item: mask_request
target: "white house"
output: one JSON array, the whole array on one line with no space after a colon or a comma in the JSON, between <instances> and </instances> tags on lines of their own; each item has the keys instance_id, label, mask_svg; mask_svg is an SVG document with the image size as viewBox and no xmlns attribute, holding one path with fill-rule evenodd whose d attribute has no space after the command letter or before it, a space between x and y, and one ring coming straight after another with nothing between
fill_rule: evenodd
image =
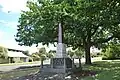
<instances>
[{"instance_id":1,"label":"white house","mask_svg":"<svg viewBox=\"0 0 120 80\"><path fill-rule=\"evenodd\" d=\"M28 62L29 57L25 55L21 52L9 51L8 50L9 63L21 62L19 61L24 62Z\"/></svg>"}]
</instances>

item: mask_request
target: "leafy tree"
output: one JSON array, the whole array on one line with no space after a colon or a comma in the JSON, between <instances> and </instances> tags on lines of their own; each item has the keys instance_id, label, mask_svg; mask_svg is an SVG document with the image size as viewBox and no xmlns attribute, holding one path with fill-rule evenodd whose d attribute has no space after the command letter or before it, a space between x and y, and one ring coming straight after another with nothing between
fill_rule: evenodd
<instances>
[{"instance_id":1,"label":"leafy tree","mask_svg":"<svg viewBox=\"0 0 120 80\"><path fill-rule=\"evenodd\" d=\"M55 50L51 50L45 55L49 58L53 58L56 52Z\"/></svg>"},{"instance_id":2,"label":"leafy tree","mask_svg":"<svg viewBox=\"0 0 120 80\"><path fill-rule=\"evenodd\" d=\"M34 53L30 56L32 57L34 61L39 61L40 59L41 63L41 68L43 68L43 62L47 57L47 53L45 48L43 47L41 48L39 48L39 52Z\"/></svg>"},{"instance_id":3,"label":"leafy tree","mask_svg":"<svg viewBox=\"0 0 120 80\"><path fill-rule=\"evenodd\" d=\"M46 58L46 54L47 54L46 50L43 46L41 49L40 47L38 54L40 58L41 62L41 68L43 68L43 62Z\"/></svg>"},{"instance_id":4,"label":"leafy tree","mask_svg":"<svg viewBox=\"0 0 120 80\"><path fill-rule=\"evenodd\" d=\"M115 59L120 57L120 44L115 44L111 43L105 48L107 49L103 50L103 58L110 59Z\"/></svg>"},{"instance_id":5,"label":"leafy tree","mask_svg":"<svg viewBox=\"0 0 120 80\"><path fill-rule=\"evenodd\" d=\"M51 50L47 53L51 53L56 54L56 50Z\"/></svg>"},{"instance_id":6,"label":"leafy tree","mask_svg":"<svg viewBox=\"0 0 120 80\"><path fill-rule=\"evenodd\" d=\"M23 54L28 55L26 56L30 56L30 55L28 50L24 51L23 50Z\"/></svg>"},{"instance_id":7,"label":"leafy tree","mask_svg":"<svg viewBox=\"0 0 120 80\"><path fill-rule=\"evenodd\" d=\"M54 54L52 53L47 53L46 56L48 58L53 58L54 56Z\"/></svg>"},{"instance_id":8,"label":"leafy tree","mask_svg":"<svg viewBox=\"0 0 120 80\"><path fill-rule=\"evenodd\" d=\"M75 53L70 50L68 50L68 56L69 54L70 58L73 58L74 54Z\"/></svg>"},{"instance_id":9,"label":"leafy tree","mask_svg":"<svg viewBox=\"0 0 120 80\"><path fill-rule=\"evenodd\" d=\"M21 13L21 17L19 19L18 32L16 36L16 41L18 41L20 45L24 45L31 46L32 44L36 44L40 43L47 44L51 43L53 44L57 42L57 29L60 22L64 33L63 34L64 40L62 41L68 45L66 46L70 46L74 48L72 49L76 49L80 47L83 47L85 51L86 64L91 64L90 49L91 46L99 47L99 48L111 40L115 38L120 39L120 36L118 35L120 32L120 24L119 20L120 10L119 0L37 0L37 2L29 1L27 4L27 5L30 10L28 11L24 11Z\"/></svg>"},{"instance_id":10,"label":"leafy tree","mask_svg":"<svg viewBox=\"0 0 120 80\"><path fill-rule=\"evenodd\" d=\"M40 55L39 57L38 53L32 53L31 57L33 60L34 61L39 61L40 59Z\"/></svg>"},{"instance_id":11,"label":"leafy tree","mask_svg":"<svg viewBox=\"0 0 120 80\"><path fill-rule=\"evenodd\" d=\"M84 54L84 50L83 49L79 47L75 52L75 55L78 57L79 61L79 67L82 71L81 60L81 56Z\"/></svg>"},{"instance_id":12,"label":"leafy tree","mask_svg":"<svg viewBox=\"0 0 120 80\"><path fill-rule=\"evenodd\" d=\"M68 57L69 55L72 60L72 64L74 68L74 57L75 53L73 51L69 50L68 51Z\"/></svg>"},{"instance_id":13,"label":"leafy tree","mask_svg":"<svg viewBox=\"0 0 120 80\"><path fill-rule=\"evenodd\" d=\"M7 50L8 52L7 48L0 46L0 58L7 58L8 57L8 53Z\"/></svg>"}]
</instances>

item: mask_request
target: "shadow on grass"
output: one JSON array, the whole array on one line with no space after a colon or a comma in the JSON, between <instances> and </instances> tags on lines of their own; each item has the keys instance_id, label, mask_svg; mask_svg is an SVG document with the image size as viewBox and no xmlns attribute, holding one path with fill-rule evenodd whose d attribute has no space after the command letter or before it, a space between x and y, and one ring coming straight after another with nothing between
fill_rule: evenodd
<instances>
[{"instance_id":1,"label":"shadow on grass","mask_svg":"<svg viewBox=\"0 0 120 80\"><path fill-rule=\"evenodd\" d=\"M91 66L85 65L84 64L84 69L87 69L95 71L99 71L101 73L99 73L94 76L90 76L83 79L86 80L96 80L94 79L99 80L120 80L119 77L120 79L120 61L101 61L97 62L94 62Z\"/></svg>"}]
</instances>

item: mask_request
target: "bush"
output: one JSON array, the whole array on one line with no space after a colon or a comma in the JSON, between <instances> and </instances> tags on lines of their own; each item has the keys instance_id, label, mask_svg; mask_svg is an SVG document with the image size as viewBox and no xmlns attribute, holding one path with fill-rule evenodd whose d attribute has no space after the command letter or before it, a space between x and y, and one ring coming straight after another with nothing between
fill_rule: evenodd
<instances>
[{"instance_id":1,"label":"bush","mask_svg":"<svg viewBox=\"0 0 120 80\"><path fill-rule=\"evenodd\" d=\"M99 53L91 53L91 57L101 57L101 54Z\"/></svg>"},{"instance_id":2,"label":"bush","mask_svg":"<svg viewBox=\"0 0 120 80\"><path fill-rule=\"evenodd\" d=\"M113 45L109 45L105 51L106 52L101 53L103 54L103 58L101 59L105 60L109 60L120 59L120 45L115 45L111 44Z\"/></svg>"},{"instance_id":3,"label":"bush","mask_svg":"<svg viewBox=\"0 0 120 80\"><path fill-rule=\"evenodd\" d=\"M31 58L30 56L28 62L33 62L32 56Z\"/></svg>"},{"instance_id":4,"label":"bush","mask_svg":"<svg viewBox=\"0 0 120 80\"><path fill-rule=\"evenodd\" d=\"M37 53L33 53L31 57L32 57L33 61L40 61L40 57Z\"/></svg>"}]
</instances>

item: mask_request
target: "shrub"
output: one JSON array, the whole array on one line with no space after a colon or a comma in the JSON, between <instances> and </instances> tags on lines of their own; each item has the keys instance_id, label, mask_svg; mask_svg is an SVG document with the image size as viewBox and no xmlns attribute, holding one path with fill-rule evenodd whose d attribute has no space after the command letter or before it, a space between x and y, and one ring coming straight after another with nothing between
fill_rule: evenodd
<instances>
[{"instance_id":1,"label":"shrub","mask_svg":"<svg viewBox=\"0 0 120 80\"><path fill-rule=\"evenodd\" d=\"M112 45L114 44L110 45L106 48L105 52L103 52L103 59L105 59L108 60L106 59L110 60L111 58L111 60L115 59L119 59L120 55L120 45Z\"/></svg>"}]
</instances>

